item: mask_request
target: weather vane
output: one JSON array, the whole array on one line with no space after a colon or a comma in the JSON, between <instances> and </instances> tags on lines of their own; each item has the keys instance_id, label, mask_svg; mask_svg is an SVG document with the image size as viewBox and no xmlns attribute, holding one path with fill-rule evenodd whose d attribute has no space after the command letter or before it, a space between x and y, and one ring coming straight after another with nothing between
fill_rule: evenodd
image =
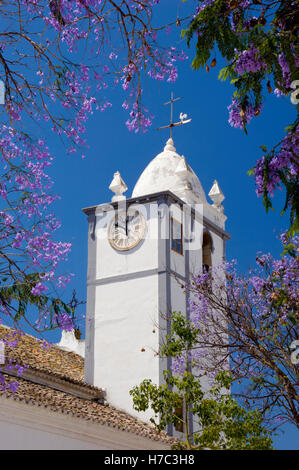
<instances>
[{"instance_id":1,"label":"weather vane","mask_svg":"<svg viewBox=\"0 0 299 470\"><path fill-rule=\"evenodd\" d=\"M173 92L171 92L171 100L163 104L166 105L171 104L171 111L170 124L166 126L163 126L157 129L158 130L169 128L170 128L170 138L172 138L172 128L178 126L191 122L191 119L187 119L187 114L180 113L180 122L173 123L173 103L181 99L181 97L177 98L174 99L173 94Z\"/></svg>"}]
</instances>

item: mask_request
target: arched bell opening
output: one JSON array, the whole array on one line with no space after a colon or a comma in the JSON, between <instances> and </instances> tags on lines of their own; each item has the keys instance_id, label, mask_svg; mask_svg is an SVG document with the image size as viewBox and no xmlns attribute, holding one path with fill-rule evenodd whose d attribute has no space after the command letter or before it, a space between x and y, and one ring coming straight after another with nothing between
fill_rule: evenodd
<instances>
[{"instance_id":1,"label":"arched bell opening","mask_svg":"<svg viewBox=\"0 0 299 470\"><path fill-rule=\"evenodd\" d=\"M203 271L209 272L212 266L212 251L213 249L212 240L211 236L209 232L205 231L203 234L202 251L202 265Z\"/></svg>"}]
</instances>

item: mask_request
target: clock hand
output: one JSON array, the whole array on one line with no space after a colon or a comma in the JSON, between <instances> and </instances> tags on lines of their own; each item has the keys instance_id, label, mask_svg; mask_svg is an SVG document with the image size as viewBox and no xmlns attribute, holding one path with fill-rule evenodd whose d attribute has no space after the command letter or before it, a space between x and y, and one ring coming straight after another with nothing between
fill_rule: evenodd
<instances>
[{"instance_id":1,"label":"clock hand","mask_svg":"<svg viewBox=\"0 0 299 470\"><path fill-rule=\"evenodd\" d=\"M134 219L135 215L128 215L126 218L126 237L128 234L128 226L130 222Z\"/></svg>"},{"instance_id":2,"label":"clock hand","mask_svg":"<svg viewBox=\"0 0 299 470\"><path fill-rule=\"evenodd\" d=\"M124 225L118 222L116 222L115 225L115 229L117 229L122 231L126 231L126 229Z\"/></svg>"}]
</instances>

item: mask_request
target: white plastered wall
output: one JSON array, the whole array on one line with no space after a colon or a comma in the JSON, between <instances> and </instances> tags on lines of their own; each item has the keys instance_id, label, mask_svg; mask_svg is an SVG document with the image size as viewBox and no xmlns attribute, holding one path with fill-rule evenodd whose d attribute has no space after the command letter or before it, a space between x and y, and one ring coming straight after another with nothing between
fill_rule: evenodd
<instances>
[{"instance_id":1,"label":"white plastered wall","mask_svg":"<svg viewBox=\"0 0 299 470\"><path fill-rule=\"evenodd\" d=\"M2 397L0 397L0 450L101 450L166 449L170 447L167 444L144 438L133 433L127 432L104 425L68 415L67 414L55 412L48 409Z\"/></svg>"},{"instance_id":2,"label":"white plastered wall","mask_svg":"<svg viewBox=\"0 0 299 470\"><path fill-rule=\"evenodd\" d=\"M154 383L159 383L159 358L156 354L159 348L159 337L157 326L159 321L158 266L158 228L157 213L148 207L140 208L147 222L145 237L136 248L129 251L120 252L115 250L110 244L107 238L107 229L114 214L105 214L105 221L101 220L101 215L97 215L97 241L95 303L94 325L95 329L94 340L94 385L105 388L109 404L127 412L143 420L149 421L152 413L138 413L133 409L131 397L128 392L146 378L152 379Z\"/></svg>"},{"instance_id":3,"label":"white plastered wall","mask_svg":"<svg viewBox=\"0 0 299 470\"><path fill-rule=\"evenodd\" d=\"M97 287L96 296L94 362L94 385L104 388L107 394L107 401L112 405L144 420L148 420L152 413L140 414L133 410L131 398L129 392L135 385L139 385L143 379L150 378L157 384L159 380L159 358L154 354L158 351L159 339L156 326L158 322L158 275L153 275L140 278L120 281Z\"/></svg>"},{"instance_id":4,"label":"white plastered wall","mask_svg":"<svg viewBox=\"0 0 299 470\"><path fill-rule=\"evenodd\" d=\"M148 422L153 413L138 413L133 410L131 398L129 394L130 389L146 378L158 384L163 382L163 371L169 364L167 360L159 360L157 352L169 325L165 317L169 311L180 311L187 314L188 300L179 283L202 270L202 250L203 216L213 216L212 224L218 221L218 226L224 226L223 216L213 208L203 204L196 214L196 220L191 223L196 226L194 243L184 243L183 255L173 252L169 239L161 238L161 234L168 230L171 215L186 226L186 221L178 204L171 204L171 211L165 211L169 205L163 197L158 208L158 201L143 205L142 212L147 222L147 226L144 240L135 248L127 252L120 252L113 249L107 238L107 229L112 218L112 212L103 213L99 205L96 211L96 256L88 262L95 264L93 286L94 284L94 325L93 344L86 339L92 350L92 384L106 389L108 403ZM212 262L214 266L222 262L224 251L223 238L213 231L209 229L213 242Z\"/></svg>"}]
</instances>

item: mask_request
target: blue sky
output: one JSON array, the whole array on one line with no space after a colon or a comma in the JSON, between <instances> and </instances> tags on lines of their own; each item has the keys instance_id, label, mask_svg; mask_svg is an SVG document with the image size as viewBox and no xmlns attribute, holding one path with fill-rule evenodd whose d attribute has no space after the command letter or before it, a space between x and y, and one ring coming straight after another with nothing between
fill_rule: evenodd
<instances>
[{"instance_id":1,"label":"blue sky","mask_svg":"<svg viewBox=\"0 0 299 470\"><path fill-rule=\"evenodd\" d=\"M279 98L268 95L262 112L249 126L247 135L229 125L227 107L230 103L234 88L228 84L219 82L217 78L221 65L221 57L217 55L217 66L208 73L204 71L191 71L190 67L193 51L185 49L190 59L184 63L180 62L179 77L174 85L154 81L148 78L144 85L144 103L156 117L152 127L146 134L131 134L125 126L127 115L121 106L124 97L123 90L106 91L106 96L114 105L104 113L96 112L87 123L87 139L89 147L85 152L87 158L82 160L79 154L68 156L65 149L50 131L46 137L48 144L56 159L50 172L55 181L54 191L62 197L55 205L55 210L62 223L58 239L72 242L73 247L68 263L63 264L65 271L74 273L73 281L62 294L67 301L75 287L79 299L86 300L87 228L86 216L80 211L84 207L110 201L112 194L108 188L115 171L119 170L129 189L125 195L129 197L140 174L148 163L162 150L168 137L168 130L157 132L156 128L169 122L169 107L163 106L164 102L169 100L171 91L183 99L175 104L174 113L176 119L182 111L192 118L191 124L174 129L174 143L179 154L183 154L198 176L207 194L216 178L226 197L224 204L227 221L227 230L232 237L227 244L227 259L237 259L241 270L245 271L255 263L255 256L258 251L271 252L278 257L282 251L277 236L288 224L287 216L281 217L280 212L284 202L283 195L278 192L274 199L276 210L266 214L261 200L256 197L253 178L246 174L260 155L259 146L263 144L270 147L283 137L283 130L295 117L295 109L288 98ZM285 435L275 439L276 448L298 448L298 432L288 427ZM176 11L173 7L173 0L164 0L160 6L161 22L170 15L176 16ZM183 49L185 44L178 39L178 30L174 30L169 38L165 36L165 43L171 38ZM49 334L49 339L55 342L59 340L60 332Z\"/></svg>"}]
</instances>

